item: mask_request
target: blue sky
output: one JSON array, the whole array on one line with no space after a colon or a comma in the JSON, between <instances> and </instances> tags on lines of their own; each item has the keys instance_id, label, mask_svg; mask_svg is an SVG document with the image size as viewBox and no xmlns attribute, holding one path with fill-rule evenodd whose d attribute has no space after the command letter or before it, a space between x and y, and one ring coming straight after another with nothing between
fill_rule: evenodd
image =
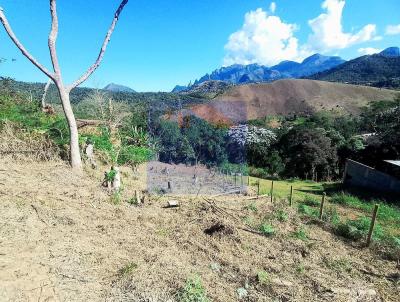
<instances>
[{"instance_id":1,"label":"blue sky","mask_svg":"<svg viewBox=\"0 0 400 302\"><path fill-rule=\"evenodd\" d=\"M83 86L102 87L111 82L129 86L138 91L169 91L177 84L185 84L221 66L236 63L256 63L271 65L285 59L300 60L314 52L341 56L346 59L354 58L366 52L370 53L391 46L400 46L400 0L394 0L277 0L271 5L272 1L252 0L204 0L200 1L178 0L130 0L121 17L111 41L102 66ZM80 76L95 59L119 1L115 0L106 1L92 0L85 1L69 0L58 0L58 11L60 22L60 30L58 42L58 50L65 81L69 82ZM19 39L40 62L50 67L47 43L50 21L48 0L0 0L0 4ZM4 29L0 26L0 58L8 59L0 67L0 76L10 76L18 80L43 82L47 79L22 56L6 35Z\"/></svg>"}]
</instances>

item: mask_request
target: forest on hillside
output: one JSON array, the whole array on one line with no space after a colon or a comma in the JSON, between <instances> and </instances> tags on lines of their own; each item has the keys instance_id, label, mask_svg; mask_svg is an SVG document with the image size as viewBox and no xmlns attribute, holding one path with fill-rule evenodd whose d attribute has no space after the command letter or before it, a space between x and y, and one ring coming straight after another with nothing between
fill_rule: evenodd
<instances>
[{"instance_id":1,"label":"forest on hillside","mask_svg":"<svg viewBox=\"0 0 400 302\"><path fill-rule=\"evenodd\" d=\"M176 98L176 94L130 94L134 101L120 100L121 94L83 88L76 90L74 109L78 118L107 121L95 133L82 133L80 138L81 144L90 139L95 143L95 147L106 154L110 160L123 164L129 163L135 166L152 158L169 163L184 163L188 165L202 164L212 167L218 167L230 172L239 172L267 178L296 178L320 181L341 179L345 161L348 157L376 168L384 159L397 159L400 155L400 97L395 101L376 101L363 108L360 116L330 111L322 111L305 115L271 116L234 126L214 125L194 116L187 116L177 121L166 119L166 113L182 108L182 102L186 101L185 105L196 100L187 95ZM60 154L67 157L68 128L62 115L48 116L41 112L39 99L41 84L33 85L37 90L26 90L26 86L18 82L2 80L0 84L1 108L1 121L10 120L30 129L40 128L60 149ZM113 145L115 132L122 143L118 147ZM57 100L51 93L47 99L54 100L52 104L57 108Z\"/></svg>"}]
</instances>

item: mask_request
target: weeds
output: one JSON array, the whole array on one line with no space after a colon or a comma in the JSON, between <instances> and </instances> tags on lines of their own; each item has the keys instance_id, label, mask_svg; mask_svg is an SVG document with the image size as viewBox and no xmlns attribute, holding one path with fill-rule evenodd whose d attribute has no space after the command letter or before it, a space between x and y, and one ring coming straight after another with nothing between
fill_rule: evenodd
<instances>
[{"instance_id":1,"label":"weeds","mask_svg":"<svg viewBox=\"0 0 400 302\"><path fill-rule=\"evenodd\" d=\"M268 237L273 236L276 232L272 225L264 223L260 225L259 230L264 236Z\"/></svg>"},{"instance_id":2,"label":"weeds","mask_svg":"<svg viewBox=\"0 0 400 302\"><path fill-rule=\"evenodd\" d=\"M299 264L296 268L296 272L299 274L304 274L305 272L305 268L303 264Z\"/></svg>"},{"instance_id":3,"label":"weeds","mask_svg":"<svg viewBox=\"0 0 400 302\"><path fill-rule=\"evenodd\" d=\"M342 222L337 225L335 229L336 234L343 237L354 240L359 240L367 236L371 223L371 219L367 217L363 216L355 220L347 220L346 222ZM373 236L373 240L378 240L383 237L383 233L381 228L379 224L376 224L374 229Z\"/></svg>"},{"instance_id":4,"label":"weeds","mask_svg":"<svg viewBox=\"0 0 400 302\"><path fill-rule=\"evenodd\" d=\"M257 274L257 279L259 283L259 284L264 285L269 283L270 281L269 274L267 272L263 271L259 271Z\"/></svg>"},{"instance_id":5,"label":"weeds","mask_svg":"<svg viewBox=\"0 0 400 302\"><path fill-rule=\"evenodd\" d=\"M337 208L335 207L327 207L324 212L322 216L322 220L331 224L336 225L340 222L340 217L337 211Z\"/></svg>"},{"instance_id":6,"label":"weeds","mask_svg":"<svg viewBox=\"0 0 400 302\"><path fill-rule=\"evenodd\" d=\"M130 262L132 263L129 263L119 270L118 273L119 277L122 278L130 276L133 272L133 271L137 269L137 267L138 267L136 263Z\"/></svg>"},{"instance_id":7,"label":"weeds","mask_svg":"<svg viewBox=\"0 0 400 302\"><path fill-rule=\"evenodd\" d=\"M252 203L248 205L247 204L246 209L247 209L253 212L257 212L258 210L258 209L255 203Z\"/></svg>"},{"instance_id":8,"label":"weeds","mask_svg":"<svg viewBox=\"0 0 400 302\"><path fill-rule=\"evenodd\" d=\"M318 209L313 208L304 204L300 204L298 208L298 211L306 216L313 217L318 217L319 213Z\"/></svg>"},{"instance_id":9,"label":"weeds","mask_svg":"<svg viewBox=\"0 0 400 302\"><path fill-rule=\"evenodd\" d=\"M398 226L400 226L400 210L398 207L389 205L385 203L378 201L369 201L362 200L355 196L341 192L341 193L333 195L330 200L331 202L336 204L345 205L349 207L362 210L368 212L372 212L373 208L376 203L380 203L380 206L377 218L382 221L395 221Z\"/></svg>"},{"instance_id":10,"label":"weeds","mask_svg":"<svg viewBox=\"0 0 400 302\"><path fill-rule=\"evenodd\" d=\"M351 272L352 268L351 262L347 259L344 258L331 260L326 257L324 257L323 260L324 265L329 269L334 270L338 272Z\"/></svg>"},{"instance_id":11,"label":"weeds","mask_svg":"<svg viewBox=\"0 0 400 302\"><path fill-rule=\"evenodd\" d=\"M120 204L121 200L121 193L118 191L115 192L110 196L110 200L112 204L116 205Z\"/></svg>"},{"instance_id":12,"label":"weeds","mask_svg":"<svg viewBox=\"0 0 400 302\"><path fill-rule=\"evenodd\" d=\"M292 233L292 236L303 241L307 241L309 238L307 232L304 227L302 227L296 231Z\"/></svg>"},{"instance_id":13,"label":"weeds","mask_svg":"<svg viewBox=\"0 0 400 302\"><path fill-rule=\"evenodd\" d=\"M321 202L315 197L308 195L306 195L302 203L305 205L313 207L317 207L320 206Z\"/></svg>"},{"instance_id":14,"label":"weeds","mask_svg":"<svg viewBox=\"0 0 400 302\"><path fill-rule=\"evenodd\" d=\"M281 222L284 222L288 220L288 212L287 214L284 210L280 209L280 211L279 209L276 215L276 219Z\"/></svg>"},{"instance_id":15,"label":"weeds","mask_svg":"<svg viewBox=\"0 0 400 302\"><path fill-rule=\"evenodd\" d=\"M113 169L112 168L109 172L105 172L105 179L107 182L111 182L114 181L115 178L117 174L117 171Z\"/></svg>"},{"instance_id":16,"label":"weeds","mask_svg":"<svg viewBox=\"0 0 400 302\"><path fill-rule=\"evenodd\" d=\"M185 284L183 288L178 292L177 297L177 301L182 302L209 302L211 301L207 298L205 290L202 284L202 282L199 276L195 276L193 277L188 279Z\"/></svg>"}]
</instances>

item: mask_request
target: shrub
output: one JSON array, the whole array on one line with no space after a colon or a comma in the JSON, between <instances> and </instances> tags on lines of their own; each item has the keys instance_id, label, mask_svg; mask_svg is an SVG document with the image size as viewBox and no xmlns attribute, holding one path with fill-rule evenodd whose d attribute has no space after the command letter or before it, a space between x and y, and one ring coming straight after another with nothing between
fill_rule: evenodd
<instances>
[{"instance_id":1,"label":"shrub","mask_svg":"<svg viewBox=\"0 0 400 302\"><path fill-rule=\"evenodd\" d=\"M261 168L249 167L249 172L250 176L256 177L259 178L265 179L269 177L270 177L270 175L266 169Z\"/></svg>"},{"instance_id":2,"label":"shrub","mask_svg":"<svg viewBox=\"0 0 400 302\"><path fill-rule=\"evenodd\" d=\"M264 236L269 237L275 234L276 233L275 230L272 225L264 223L260 225L259 230Z\"/></svg>"},{"instance_id":3,"label":"shrub","mask_svg":"<svg viewBox=\"0 0 400 302\"><path fill-rule=\"evenodd\" d=\"M207 302L211 301L207 298L206 293L199 276L195 276L193 277L188 279L185 284L183 288L178 292L177 299L180 302Z\"/></svg>"},{"instance_id":4,"label":"shrub","mask_svg":"<svg viewBox=\"0 0 400 302\"><path fill-rule=\"evenodd\" d=\"M127 146L122 146L121 150L118 157L118 164L129 164L135 167L140 164L150 160L153 155L152 151L148 148L144 147L138 147L129 145Z\"/></svg>"}]
</instances>

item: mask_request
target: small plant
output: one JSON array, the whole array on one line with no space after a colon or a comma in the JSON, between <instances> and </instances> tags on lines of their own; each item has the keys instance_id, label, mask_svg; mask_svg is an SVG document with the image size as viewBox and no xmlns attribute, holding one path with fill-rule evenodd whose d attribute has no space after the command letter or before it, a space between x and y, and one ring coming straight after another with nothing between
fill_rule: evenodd
<instances>
[{"instance_id":1,"label":"small plant","mask_svg":"<svg viewBox=\"0 0 400 302\"><path fill-rule=\"evenodd\" d=\"M177 300L180 302L209 302L211 301L207 298L205 290L202 284L202 282L199 276L195 276L193 277L188 279L185 284L183 288L178 292L177 296Z\"/></svg>"},{"instance_id":2,"label":"small plant","mask_svg":"<svg viewBox=\"0 0 400 302\"><path fill-rule=\"evenodd\" d=\"M280 222L284 222L288 220L288 212L287 214L284 210L280 209L280 211L279 209L276 215L276 217Z\"/></svg>"},{"instance_id":3,"label":"small plant","mask_svg":"<svg viewBox=\"0 0 400 302\"><path fill-rule=\"evenodd\" d=\"M249 210L254 211L252 212L257 212L258 210L258 209L255 203L252 203L248 205L245 207Z\"/></svg>"},{"instance_id":4,"label":"small plant","mask_svg":"<svg viewBox=\"0 0 400 302\"><path fill-rule=\"evenodd\" d=\"M127 201L130 205L137 206L139 205L139 202L136 197L133 197L131 198Z\"/></svg>"},{"instance_id":5,"label":"small plant","mask_svg":"<svg viewBox=\"0 0 400 302\"><path fill-rule=\"evenodd\" d=\"M304 274L305 270L305 268L303 264L299 264L296 268L296 272L299 274Z\"/></svg>"},{"instance_id":6,"label":"small plant","mask_svg":"<svg viewBox=\"0 0 400 302\"><path fill-rule=\"evenodd\" d=\"M269 275L267 272L263 271L259 271L257 274L257 278L258 282L262 285L268 284L270 280Z\"/></svg>"},{"instance_id":7,"label":"small plant","mask_svg":"<svg viewBox=\"0 0 400 302\"><path fill-rule=\"evenodd\" d=\"M121 202L121 195L120 191L117 191L115 192L111 195L110 200L112 204L117 205Z\"/></svg>"},{"instance_id":8,"label":"small plant","mask_svg":"<svg viewBox=\"0 0 400 302\"><path fill-rule=\"evenodd\" d=\"M117 174L117 171L113 169L109 170L111 171L105 173L105 179L107 182L111 182L114 181L115 178Z\"/></svg>"},{"instance_id":9,"label":"small plant","mask_svg":"<svg viewBox=\"0 0 400 302\"><path fill-rule=\"evenodd\" d=\"M272 236L276 233L275 230L272 225L264 223L260 225L259 230L264 236L268 237Z\"/></svg>"},{"instance_id":10,"label":"small plant","mask_svg":"<svg viewBox=\"0 0 400 302\"><path fill-rule=\"evenodd\" d=\"M292 236L303 241L307 241L309 238L306 230L304 230L306 229L302 227L296 231L292 233Z\"/></svg>"},{"instance_id":11,"label":"small plant","mask_svg":"<svg viewBox=\"0 0 400 302\"><path fill-rule=\"evenodd\" d=\"M137 267L138 267L136 263L131 262L126 265L118 271L118 274L121 278L130 276Z\"/></svg>"},{"instance_id":12,"label":"small plant","mask_svg":"<svg viewBox=\"0 0 400 302\"><path fill-rule=\"evenodd\" d=\"M165 228L158 228L160 229L156 230L156 234L162 237L167 237L169 234L169 230Z\"/></svg>"}]
</instances>

